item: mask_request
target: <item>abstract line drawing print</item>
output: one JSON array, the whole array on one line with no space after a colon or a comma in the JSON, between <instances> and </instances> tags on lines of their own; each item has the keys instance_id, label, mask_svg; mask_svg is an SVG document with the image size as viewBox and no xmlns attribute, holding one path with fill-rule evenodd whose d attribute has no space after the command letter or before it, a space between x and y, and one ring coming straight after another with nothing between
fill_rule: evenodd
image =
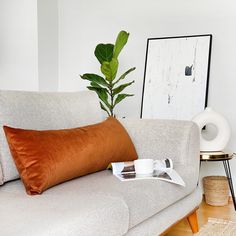
<instances>
[{"instance_id":1,"label":"abstract line drawing print","mask_svg":"<svg viewBox=\"0 0 236 236\"><path fill-rule=\"evenodd\" d=\"M211 35L201 35L199 36L190 36L172 37L152 39L148 39L145 67L141 115L142 118L151 118L172 119L189 120L198 113L204 110L207 100L207 94L210 64L210 53L212 37Z\"/></svg>"}]
</instances>

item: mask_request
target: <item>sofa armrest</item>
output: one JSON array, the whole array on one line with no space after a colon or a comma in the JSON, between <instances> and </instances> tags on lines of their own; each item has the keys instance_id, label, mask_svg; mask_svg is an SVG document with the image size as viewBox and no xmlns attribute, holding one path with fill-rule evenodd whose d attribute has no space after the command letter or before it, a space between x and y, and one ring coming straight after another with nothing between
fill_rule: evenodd
<instances>
[{"instance_id":1,"label":"sofa armrest","mask_svg":"<svg viewBox=\"0 0 236 236\"><path fill-rule=\"evenodd\" d=\"M119 119L128 132L134 144L139 157L140 158L162 159L167 158L171 158L175 165L187 166L199 169L200 153L200 145L199 130L197 126L194 122L188 121L165 120L153 119Z\"/></svg>"}]
</instances>

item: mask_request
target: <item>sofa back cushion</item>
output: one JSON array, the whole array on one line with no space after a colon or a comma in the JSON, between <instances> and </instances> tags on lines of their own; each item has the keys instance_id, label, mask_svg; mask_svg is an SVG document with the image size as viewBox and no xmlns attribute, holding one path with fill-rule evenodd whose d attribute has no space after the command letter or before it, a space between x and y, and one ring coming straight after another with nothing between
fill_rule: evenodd
<instances>
[{"instance_id":1,"label":"sofa back cushion","mask_svg":"<svg viewBox=\"0 0 236 236\"><path fill-rule=\"evenodd\" d=\"M111 117L105 121L100 123L79 128L57 130L41 131L18 129L4 126L4 130L10 147L11 152L22 180L25 186L27 193L31 195L41 193L45 190L55 185L74 178L106 169L111 162L124 161L129 161L137 159L136 150L128 134L119 121Z\"/></svg>"},{"instance_id":2,"label":"sofa back cushion","mask_svg":"<svg viewBox=\"0 0 236 236\"><path fill-rule=\"evenodd\" d=\"M35 92L13 91L0 91L0 185L7 181L19 178L19 175L12 158L9 149L3 129L3 125L14 127L20 127L26 129L46 130L71 128L96 123L102 121L102 115L98 99L96 94L90 91L78 92L68 92L64 93L60 92Z\"/></svg>"}]
</instances>

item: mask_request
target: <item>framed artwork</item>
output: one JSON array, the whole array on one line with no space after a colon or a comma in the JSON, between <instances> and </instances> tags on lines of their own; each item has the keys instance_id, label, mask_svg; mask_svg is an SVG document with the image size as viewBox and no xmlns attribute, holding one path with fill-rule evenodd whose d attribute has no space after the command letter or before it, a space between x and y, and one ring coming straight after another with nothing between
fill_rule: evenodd
<instances>
[{"instance_id":1,"label":"framed artwork","mask_svg":"<svg viewBox=\"0 0 236 236\"><path fill-rule=\"evenodd\" d=\"M198 35L160 38L148 38L147 43L144 76L141 111L141 118L154 118L167 119L190 120L207 106L207 98L210 67L210 63L212 39L212 35Z\"/></svg>"}]
</instances>

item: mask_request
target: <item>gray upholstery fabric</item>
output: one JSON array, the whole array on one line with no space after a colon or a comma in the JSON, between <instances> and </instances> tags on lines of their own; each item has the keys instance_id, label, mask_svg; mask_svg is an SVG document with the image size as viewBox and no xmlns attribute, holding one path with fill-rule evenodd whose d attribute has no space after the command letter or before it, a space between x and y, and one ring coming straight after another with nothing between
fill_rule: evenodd
<instances>
[{"instance_id":1,"label":"gray upholstery fabric","mask_svg":"<svg viewBox=\"0 0 236 236\"><path fill-rule=\"evenodd\" d=\"M2 235L6 236L17 235L44 235L81 235L85 236L89 235L107 236L114 235L116 236L125 234L128 230L139 224L149 218L193 192L196 187L196 180L189 178L194 170L190 169L181 174L187 184L186 188L162 181L142 180L138 181L122 182L112 175L110 171L104 171L82 177L54 187L46 191L40 196L27 196L20 180L7 183L0 188L0 202L4 202L0 207L0 226ZM178 171L184 170L182 166L177 166Z\"/></svg>"},{"instance_id":2,"label":"gray upholstery fabric","mask_svg":"<svg viewBox=\"0 0 236 236\"><path fill-rule=\"evenodd\" d=\"M185 217L192 210L199 206L202 200L202 193L199 187L194 192L189 195L166 208L162 211L155 215L149 218L138 225L130 229L125 236L155 236L159 235L166 230L172 225L176 223L179 220Z\"/></svg>"},{"instance_id":3,"label":"gray upholstery fabric","mask_svg":"<svg viewBox=\"0 0 236 236\"><path fill-rule=\"evenodd\" d=\"M197 126L194 122L188 121L165 120L153 119L119 119L128 132L136 148L139 158L147 158L156 159L171 158L175 164L179 164L190 165L198 166L200 149L199 148L199 131Z\"/></svg>"},{"instance_id":4,"label":"gray upholstery fabric","mask_svg":"<svg viewBox=\"0 0 236 236\"><path fill-rule=\"evenodd\" d=\"M0 189L0 219L0 235L9 236L76 236L80 235L87 236L116 236L125 234L128 229L129 215L127 206L124 200L117 194L113 194L109 190L108 182L101 182L106 179L106 175L111 181L111 175L108 177L108 173L101 172L95 174L69 181L54 187L46 191L42 195L34 196L29 196L26 194L22 183L18 180L4 184ZM114 183L117 181L113 179Z\"/></svg>"},{"instance_id":5,"label":"gray upholstery fabric","mask_svg":"<svg viewBox=\"0 0 236 236\"><path fill-rule=\"evenodd\" d=\"M0 127L4 125L28 129L41 129L39 130L69 128L76 127L99 122L102 120L102 115L97 96L94 92L87 91L85 92L63 93L26 92L18 91L0 91ZM0 162L1 167L0 176L0 185L4 182L18 178L18 174L9 151L8 145L2 128L0 128Z\"/></svg>"}]
</instances>

